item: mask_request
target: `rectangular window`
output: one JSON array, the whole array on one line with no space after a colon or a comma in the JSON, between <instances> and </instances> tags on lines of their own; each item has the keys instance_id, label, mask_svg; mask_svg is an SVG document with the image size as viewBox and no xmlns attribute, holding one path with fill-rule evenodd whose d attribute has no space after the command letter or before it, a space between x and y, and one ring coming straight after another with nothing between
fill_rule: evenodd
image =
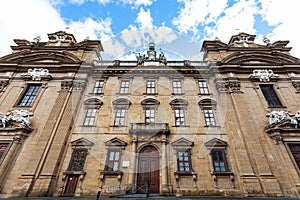
<instances>
[{"instance_id":1,"label":"rectangular window","mask_svg":"<svg viewBox=\"0 0 300 200\"><path fill-rule=\"evenodd\" d=\"M90 125L94 125L95 121L96 114L97 110L95 109L88 108L86 114L84 124L85 125L89 126Z\"/></svg>"},{"instance_id":2,"label":"rectangular window","mask_svg":"<svg viewBox=\"0 0 300 200\"><path fill-rule=\"evenodd\" d=\"M120 160L121 153L120 150L110 149L108 151L106 166L105 171L111 171L115 172L119 170Z\"/></svg>"},{"instance_id":3,"label":"rectangular window","mask_svg":"<svg viewBox=\"0 0 300 200\"><path fill-rule=\"evenodd\" d=\"M22 98L18 104L18 106L32 106L33 102L35 99L37 95L41 85L28 85L28 86Z\"/></svg>"},{"instance_id":4,"label":"rectangular window","mask_svg":"<svg viewBox=\"0 0 300 200\"><path fill-rule=\"evenodd\" d=\"M146 86L146 93L149 94L155 94L155 84L156 84L155 80L148 80Z\"/></svg>"},{"instance_id":5,"label":"rectangular window","mask_svg":"<svg viewBox=\"0 0 300 200\"><path fill-rule=\"evenodd\" d=\"M200 80L198 81L199 89L199 93L202 94L209 94L208 86L205 80Z\"/></svg>"},{"instance_id":6,"label":"rectangular window","mask_svg":"<svg viewBox=\"0 0 300 200\"><path fill-rule=\"evenodd\" d=\"M282 107L282 105L273 87L273 85L267 85L263 84L265 85L260 85L261 90L267 102L269 107Z\"/></svg>"},{"instance_id":7,"label":"rectangular window","mask_svg":"<svg viewBox=\"0 0 300 200\"><path fill-rule=\"evenodd\" d=\"M207 109L203 109L204 116L205 120L206 126L215 126L216 124L213 111L212 109L206 108Z\"/></svg>"},{"instance_id":8,"label":"rectangular window","mask_svg":"<svg viewBox=\"0 0 300 200\"><path fill-rule=\"evenodd\" d=\"M297 164L299 171L300 169L300 144L288 144L289 147L291 152L296 164Z\"/></svg>"},{"instance_id":9,"label":"rectangular window","mask_svg":"<svg viewBox=\"0 0 300 200\"><path fill-rule=\"evenodd\" d=\"M183 108L176 108L174 109L175 115L175 125L178 126L184 126L185 124L185 113Z\"/></svg>"},{"instance_id":10,"label":"rectangular window","mask_svg":"<svg viewBox=\"0 0 300 200\"><path fill-rule=\"evenodd\" d=\"M0 160L3 158L7 150L9 143L0 143Z\"/></svg>"},{"instance_id":11,"label":"rectangular window","mask_svg":"<svg viewBox=\"0 0 300 200\"><path fill-rule=\"evenodd\" d=\"M115 120L114 125L117 126L124 126L125 124L125 118L126 110L124 109L116 109L115 114Z\"/></svg>"},{"instance_id":12,"label":"rectangular window","mask_svg":"<svg viewBox=\"0 0 300 200\"><path fill-rule=\"evenodd\" d=\"M229 171L228 168L226 159L225 150L223 149L213 149L211 152L212 160L213 164L214 172L227 172Z\"/></svg>"},{"instance_id":13,"label":"rectangular window","mask_svg":"<svg viewBox=\"0 0 300 200\"><path fill-rule=\"evenodd\" d=\"M178 171L183 172L190 172L191 170L191 155L189 150L177 150L177 157Z\"/></svg>"},{"instance_id":14,"label":"rectangular window","mask_svg":"<svg viewBox=\"0 0 300 200\"><path fill-rule=\"evenodd\" d=\"M68 171L83 171L84 166L85 162L88 152L88 150L84 148L75 148L72 153L71 158L68 169Z\"/></svg>"},{"instance_id":15,"label":"rectangular window","mask_svg":"<svg viewBox=\"0 0 300 200\"><path fill-rule=\"evenodd\" d=\"M182 94L182 86L181 81L177 80L173 81L173 93L176 94Z\"/></svg>"},{"instance_id":16,"label":"rectangular window","mask_svg":"<svg viewBox=\"0 0 300 200\"><path fill-rule=\"evenodd\" d=\"M129 81L127 80L123 80L121 81L120 90L120 94L128 94L129 92Z\"/></svg>"},{"instance_id":17,"label":"rectangular window","mask_svg":"<svg viewBox=\"0 0 300 200\"><path fill-rule=\"evenodd\" d=\"M103 88L104 84L104 81L100 80L101 81L96 81L94 86L93 93L99 93L97 94L102 93Z\"/></svg>"},{"instance_id":18,"label":"rectangular window","mask_svg":"<svg viewBox=\"0 0 300 200\"><path fill-rule=\"evenodd\" d=\"M153 108L146 108L145 113L145 123L154 123L155 121L155 109Z\"/></svg>"}]
</instances>

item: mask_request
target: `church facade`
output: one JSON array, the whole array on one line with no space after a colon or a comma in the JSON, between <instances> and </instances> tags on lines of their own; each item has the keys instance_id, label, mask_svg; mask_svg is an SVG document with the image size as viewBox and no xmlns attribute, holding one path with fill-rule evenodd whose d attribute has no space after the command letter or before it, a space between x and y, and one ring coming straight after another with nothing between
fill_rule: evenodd
<instances>
[{"instance_id":1,"label":"church facade","mask_svg":"<svg viewBox=\"0 0 300 200\"><path fill-rule=\"evenodd\" d=\"M287 46L288 41L277 41L272 43L266 39L264 45L254 43L256 36L245 33L234 34L227 44L217 39L204 41L202 45L203 58L196 60L170 60L161 52L157 52L154 43L150 43L148 51L137 55L135 60L120 60L106 61L101 58L102 46L99 40L85 40L78 43L74 36L62 31L48 34L49 41L45 42L16 39L12 54L0 57L0 194L4 196L96 196L99 191L102 195L115 196L140 194L216 196L271 196L300 197L300 60L289 54L291 48Z\"/></svg>"}]
</instances>

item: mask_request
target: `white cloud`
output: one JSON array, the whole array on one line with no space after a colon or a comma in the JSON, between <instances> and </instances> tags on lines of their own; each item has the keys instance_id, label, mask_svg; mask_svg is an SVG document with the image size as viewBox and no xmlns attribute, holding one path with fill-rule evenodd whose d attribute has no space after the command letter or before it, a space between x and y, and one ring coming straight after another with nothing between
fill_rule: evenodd
<instances>
[{"instance_id":1,"label":"white cloud","mask_svg":"<svg viewBox=\"0 0 300 200\"><path fill-rule=\"evenodd\" d=\"M216 36L225 42L228 42L230 38L233 34L237 34L239 32L245 32L251 34L256 34L256 30L254 28L255 20L254 16L257 12L258 10L255 4L254 0L244 1L246 0L241 0L235 4L231 7L227 8L223 11L223 16L219 18L216 22L216 26L209 27L211 26L205 27L206 35L208 37L214 37Z\"/></svg>"},{"instance_id":2,"label":"white cloud","mask_svg":"<svg viewBox=\"0 0 300 200\"><path fill-rule=\"evenodd\" d=\"M69 0L70 3L80 5L84 4L86 2L90 2L88 1L92 2L96 1L100 3L100 4L104 4L103 5L108 3L112 1L110 0Z\"/></svg>"},{"instance_id":3,"label":"white cloud","mask_svg":"<svg viewBox=\"0 0 300 200\"><path fill-rule=\"evenodd\" d=\"M152 28L153 26L153 20L151 16L150 10L148 8L146 11L142 8L140 8L140 10L136 19L135 22L139 24L139 28L145 29L146 28Z\"/></svg>"},{"instance_id":4,"label":"white cloud","mask_svg":"<svg viewBox=\"0 0 300 200\"><path fill-rule=\"evenodd\" d=\"M150 6L155 2L157 1L155 0L122 0L122 2L126 4L133 5L133 9L139 8L141 6Z\"/></svg>"},{"instance_id":5,"label":"white cloud","mask_svg":"<svg viewBox=\"0 0 300 200\"><path fill-rule=\"evenodd\" d=\"M211 22L214 22L219 15L220 15L227 5L227 0L218 0L218 4L213 1L209 0L179 0L179 2L184 4L184 6L180 11L178 17L173 20L173 24L178 27L179 31L185 33L186 33L191 30L193 31L191 32L197 33L198 31L198 26L202 24L203 25L207 24Z\"/></svg>"},{"instance_id":6,"label":"white cloud","mask_svg":"<svg viewBox=\"0 0 300 200\"><path fill-rule=\"evenodd\" d=\"M73 33L77 40L77 41L81 41L87 38L91 40L106 40L112 37L113 33L110 26L111 26L111 22L112 22L110 18L102 19L101 17L100 19L96 21L90 18L87 18L83 21L73 21L68 25L70 28L69 32Z\"/></svg>"},{"instance_id":7,"label":"white cloud","mask_svg":"<svg viewBox=\"0 0 300 200\"><path fill-rule=\"evenodd\" d=\"M48 33L52 33L60 30L64 30L66 26L60 15L52 6L48 0L38 0L40 1L32 0L6 0L1 3L0 12L0 56L3 56L7 54L11 53L10 45L14 45L13 39L26 39L33 42L33 38L39 35L44 40L48 39L47 36Z\"/></svg>"},{"instance_id":8,"label":"white cloud","mask_svg":"<svg viewBox=\"0 0 300 200\"><path fill-rule=\"evenodd\" d=\"M298 18L300 17L297 4L294 0L288 0L284 1L280 0L238 0L234 2L233 6L229 7L227 4L227 0L218 0L217 5L214 1L208 0L178 0L183 6L179 11L179 15L172 21L181 33L191 33L196 40L213 39L216 35L224 42L228 42L231 36L240 32L246 32L250 34L257 34L257 43L261 43L262 36L259 30L255 30L255 23L262 23L255 21L255 16L260 15L267 24L275 29L266 36L273 42L280 40L290 40L289 46L293 47L291 54L299 58L300 52L300 44L298 27L296 26Z\"/></svg>"},{"instance_id":9,"label":"white cloud","mask_svg":"<svg viewBox=\"0 0 300 200\"><path fill-rule=\"evenodd\" d=\"M267 37L273 42L280 40L288 40L291 42L287 45L294 48L290 52L293 56L300 57L300 50L299 29L297 25L300 17L300 11L299 13L298 3L293 0L287 0L283 1L279 0L259 0L263 7L261 14L264 20L268 22L270 26L277 26L271 33L267 34Z\"/></svg>"}]
</instances>

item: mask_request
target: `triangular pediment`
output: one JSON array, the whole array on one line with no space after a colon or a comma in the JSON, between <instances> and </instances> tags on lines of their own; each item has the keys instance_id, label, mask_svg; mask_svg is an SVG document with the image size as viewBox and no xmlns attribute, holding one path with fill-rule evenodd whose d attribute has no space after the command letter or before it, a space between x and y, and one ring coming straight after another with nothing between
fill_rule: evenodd
<instances>
[{"instance_id":1,"label":"triangular pediment","mask_svg":"<svg viewBox=\"0 0 300 200\"><path fill-rule=\"evenodd\" d=\"M94 145L94 143L84 138L80 138L71 142L71 145L74 146L79 147L77 146L84 147L90 147Z\"/></svg>"},{"instance_id":2,"label":"triangular pediment","mask_svg":"<svg viewBox=\"0 0 300 200\"><path fill-rule=\"evenodd\" d=\"M115 147L123 147L127 145L127 143L122 140L118 138L114 138L110 140L106 142L105 141L106 146L109 146L112 147L110 146Z\"/></svg>"},{"instance_id":3,"label":"triangular pediment","mask_svg":"<svg viewBox=\"0 0 300 200\"><path fill-rule=\"evenodd\" d=\"M182 147L193 146L194 144L194 143L184 138L181 138L177 140L172 143L172 146L175 147Z\"/></svg>"},{"instance_id":4,"label":"triangular pediment","mask_svg":"<svg viewBox=\"0 0 300 200\"><path fill-rule=\"evenodd\" d=\"M227 142L226 142L222 140L217 138L214 138L210 140L205 143L205 146L208 147L225 147L227 146Z\"/></svg>"}]
</instances>

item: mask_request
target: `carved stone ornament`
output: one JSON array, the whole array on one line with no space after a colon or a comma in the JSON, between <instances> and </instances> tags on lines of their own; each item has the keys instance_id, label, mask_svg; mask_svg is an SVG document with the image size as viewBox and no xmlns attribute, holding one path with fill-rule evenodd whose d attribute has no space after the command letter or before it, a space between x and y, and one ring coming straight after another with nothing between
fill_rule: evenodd
<instances>
[{"instance_id":1,"label":"carved stone ornament","mask_svg":"<svg viewBox=\"0 0 300 200\"><path fill-rule=\"evenodd\" d=\"M271 78L278 78L279 76L278 74L274 74L272 70L262 69L257 69L252 71L254 72L251 74L250 74L249 78L252 79L258 79L262 82L269 82Z\"/></svg>"},{"instance_id":2,"label":"carved stone ornament","mask_svg":"<svg viewBox=\"0 0 300 200\"><path fill-rule=\"evenodd\" d=\"M300 81L296 82L292 82L293 85L297 91L298 92L300 92Z\"/></svg>"},{"instance_id":3,"label":"carved stone ornament","mask_svg":"<svg viewBox=\"0 0 300 200\"><path fill-rule=\"evenodd\" d=\"M33 127L31 123L30 122L29 118L29 114L27 110L14 110L10 112L4 115L4 114L0 112L0 126L2 126L4 128L11 126L17 126L24 127L28 128L33 129Z\"/></svg>"},{"instance_id":4,"label":"carved stone ornament","mask_svg":"<svg viewBox=\"0 0 300 200\"><path fill-rule=\"evenodd\" d=\"M23 79L30 80L30 79L34 81L41 81L43 79L49 80L52 79L52 75L50 74L48 69L39 68L36 68L32 69L28 69L28 72L26 73L22 73L21 76Z\"/></svg>"},{"instance_id":5,"label":"carved stone ornament","mask_svg":"<svg viewBox=\"0 0 300 200\"><path fill-rule=\"evenodd\" d=\"M221 93L227 92L232 93L242 93L242 91L240 89L241 85L239 80L232 80L224 79L222 80L216 80L215 82L217 90Z\"/></svg>"},{"instance_id":6,"label":"carved stone ornament","mask_svg":"<svg viewBox=\"0 0 300 200\"><path fill-rule=\"evenodd\" d=\"M272 111L269 116L269 125L266 126L266 128L271 128L278 124L289 121L290 122L290 126L294 128L298 128L300 124L300 111L299 109L293 117L292 117L287 113L289 112L283 111Z\"/></svg>"}]
</instances>

